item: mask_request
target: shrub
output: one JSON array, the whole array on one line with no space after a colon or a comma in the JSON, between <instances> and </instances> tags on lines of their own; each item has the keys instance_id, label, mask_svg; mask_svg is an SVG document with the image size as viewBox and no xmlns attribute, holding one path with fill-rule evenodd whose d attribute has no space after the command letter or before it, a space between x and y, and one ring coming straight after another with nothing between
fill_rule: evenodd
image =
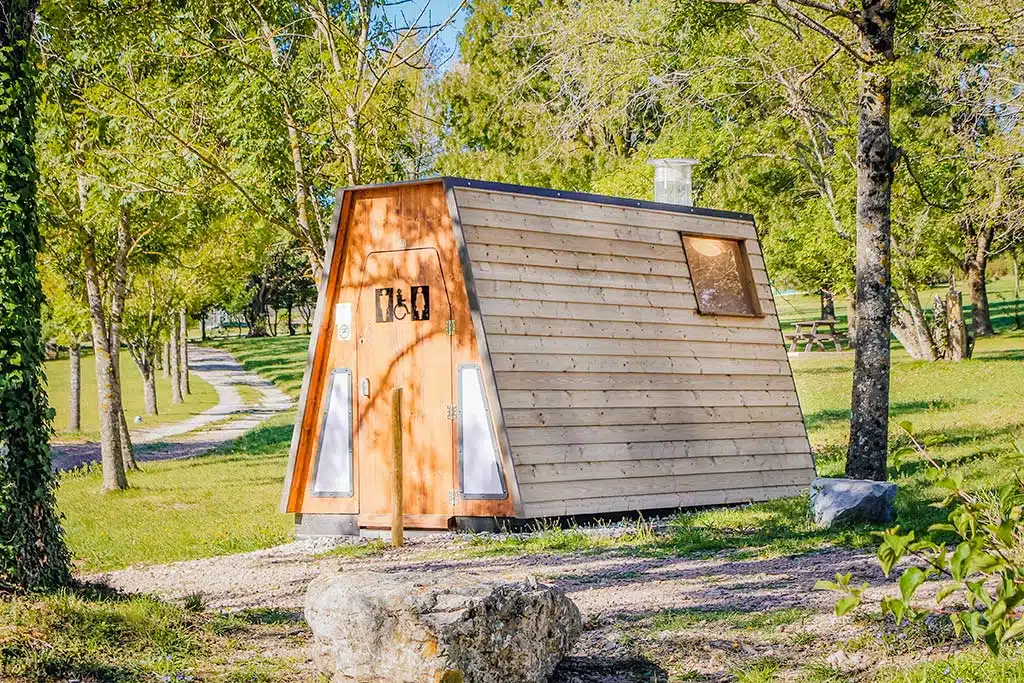
<instances>
[{"instance_id":1,"label":"shrub","mask_svg":"<svg viewBox=\"0 0 1024 683\"><path fill-rule=\"evenodd\" d=\"M902 422L901 427L909 438L907 447L925 458L937 475L938 485L949 493L936 505L949 510L946 523L932 525L928 531L937 535L953 534L954 543L936 542L928 538L918 539L913 530L902 534L898 526L882 533L877 557L886 577L891 576L896 564L908 557L918 560L901 572L898 579L899 597L883 597L880 605L883 615L891 614L896 621L924 619L933 614L950 619L957 635L966 634L975 641L982 641L996 655L1003 645L1024 636L1024 528L1021 521L1024 504L1024 439L1015 439L1016 454L1007 460L1008 483L996 491L972 491L965 487L962 473L950 471L935 460L915 437L912 425ZM842 594L835 606L836 615L841 615L861 604L867 584L853 585L850 574L836 575L836 581L819 581L815 588L835 590ZM929 579L942 579L944 583L935 596L934 606L926 607L914 599L919 588Z\"/></svg>"}]
</instances>

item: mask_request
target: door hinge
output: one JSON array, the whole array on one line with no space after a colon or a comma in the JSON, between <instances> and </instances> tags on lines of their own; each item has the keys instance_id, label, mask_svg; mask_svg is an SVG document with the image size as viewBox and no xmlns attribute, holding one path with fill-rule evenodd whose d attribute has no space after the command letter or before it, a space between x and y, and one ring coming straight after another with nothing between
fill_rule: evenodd
<instances>
[{"instance_id":1,"label":"door hinge","mask_svg":"<svg viewBox=\"0 0 1024 683\"><path fill-rule=\"evenodd\" d=\"M454 336L456 332L456 325L454 319L448 319L445 324L445 331L447 336Z\"/></svg>"},{"instance_id":2,"label":"door hinge","mask_svg":"<svg viewBox=\"0 0 1024 683\"><path fill-rule=\"evenodd\" d=\"M449 504L454 506L457 502L458 496L458 491L454 490L450 490L448 494Z\"/></svg>"},{"instance_id":3,"label":"door hinge","mask_svg":"<svg viewBox=\"0 0 1024 683\"><path fill-rule=\"evenodd\" d=\"M458 406L454 404L446 404L446 413L448 421L453 421L457 420L459 415Z\"/></svg>"}]
</instances>

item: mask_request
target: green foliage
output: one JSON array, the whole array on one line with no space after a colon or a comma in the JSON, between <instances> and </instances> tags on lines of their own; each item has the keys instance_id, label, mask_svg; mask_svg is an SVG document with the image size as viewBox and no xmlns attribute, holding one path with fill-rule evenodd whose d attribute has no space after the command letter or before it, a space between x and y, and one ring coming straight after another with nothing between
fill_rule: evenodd
<instances>
[{"instance_id":1,"label":"green foliage","mask_svg":"<svg viewBox=\"0 0 1024 683\"><path fill-rule=\"evenodd\" d=\"M1024 526L1021 522L1024 511L1024 440L1016 439L1017 456L1006 462L1011 481L995 492L971 490L965 487L963 474L949 469L935 461L915 438L912 425L905 423L901 426L910 437L914 447L934 469L940 485L948 494L938 505L949 510L946 523L933 524L928 531L933 534L951 535L954 541L917 539L913 530L902 534L898 526L882 533L878 554L879 563L887 577L892 574L900 561L906 558L917 562L900 572L898 580L899 597L885 596L881 602L882 614L891 614L898 624L905 619L919 620L931 614L947 614L957 635L965 633L976 641L981 641L996 655L1007 642L1024 639L1024 611L1020 606L1024 599ZM864 586L853 586L848 573L833 582L820 581L816 587L838 591L843 594L836 604L836 615L842 615L862 602ZM927 580L939 578L946 581L936 594L934 608L923 607L914 599L919 589Z\"/></svg>"},{"instance_id":2,"label":"green foliage","mask_svg":"<svg viewBox=\"0 0 1024 683\"><path fill-rule=\"evenodd\" d=\"M35 4L29 0L18 0L6 4L0 19L0 590L46 588L65 584L69 578L69 559L55 506L48 442L52 419L43 384L43 342L41 336L42 291L37 270L37 256L40 246L35 197L37 176L34 153L35 53L30 47Z\"/></svg>"}]
</instances>

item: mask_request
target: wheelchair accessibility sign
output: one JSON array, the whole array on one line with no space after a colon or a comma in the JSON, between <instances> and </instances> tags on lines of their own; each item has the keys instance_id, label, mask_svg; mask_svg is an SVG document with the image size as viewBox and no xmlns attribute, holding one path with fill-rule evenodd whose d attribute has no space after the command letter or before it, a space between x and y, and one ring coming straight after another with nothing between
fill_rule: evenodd
<instances>
[{"instance_id":1,"label":"wheelchair accessibility sign","mask_svg":"<svg viewBox=\"0 0 1024 683\"><path fill-rule=\"evenodd\" d=\"M410 320L416 322L430 320L430 302L429 285L416 285L410 287L408 296L402 288L376 288L375 293L376 323L388 323L396 321Z\"/></svg>"}]
</instances>

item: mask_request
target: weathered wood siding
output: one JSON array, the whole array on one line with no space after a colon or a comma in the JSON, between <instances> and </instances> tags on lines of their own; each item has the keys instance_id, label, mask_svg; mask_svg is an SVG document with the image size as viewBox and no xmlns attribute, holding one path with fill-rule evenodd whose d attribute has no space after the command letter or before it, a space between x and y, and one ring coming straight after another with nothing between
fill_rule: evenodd
<instances>
[{"instance_id":1,"label":"weathered wood siding","mask_svg":"<svg viewBox=\"0 0 1024 683\"><path fill-rule=\"evenodd\" d=\"M796 494L814 477L809 446L763 260L752 222L460 187L455 192L521 496L524 516L564 515L751 501ZM680 233L744 239L763 317L713 316L698 314Z\"/></svg>"}]
</instances>

